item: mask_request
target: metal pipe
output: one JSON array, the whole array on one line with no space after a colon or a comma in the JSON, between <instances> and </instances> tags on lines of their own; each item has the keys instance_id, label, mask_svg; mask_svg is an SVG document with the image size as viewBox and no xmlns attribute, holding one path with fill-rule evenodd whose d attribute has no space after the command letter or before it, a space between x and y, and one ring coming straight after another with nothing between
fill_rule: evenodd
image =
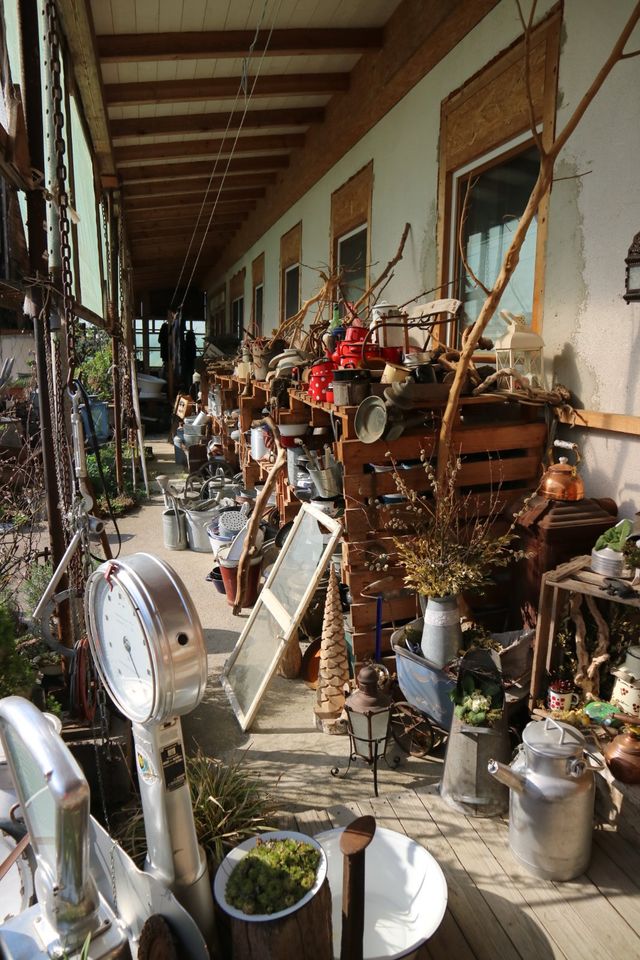
<instances>
[{"instance_id":1,"label":"metal pipe","mask_svg":"<svg viewBox=\"0 0 640 960\"><path fill-rule=\"evenodd\" d=\"M110 284L112 311L112 358L113 362L112 371L112 376L114 396L114 436L116 479L118 494L124 493L124 475L122 453L122 412L119 361L120 344L117 338L119 327L119 302L118 298L119 282L119 234L116 214L113 199L113 192L109 191L109 224L111 259L111 271Z\"/></svg>"}]
</instances>

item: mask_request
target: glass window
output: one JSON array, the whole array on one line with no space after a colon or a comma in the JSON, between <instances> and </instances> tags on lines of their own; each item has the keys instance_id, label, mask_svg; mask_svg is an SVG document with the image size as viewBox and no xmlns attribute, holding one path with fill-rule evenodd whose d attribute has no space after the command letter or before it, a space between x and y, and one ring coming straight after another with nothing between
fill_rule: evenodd
<instances>
[{"instance_id":1,"label":"glass window","mask_svg":"<svg viewBox=\"0 0 640 960\"><path fill-rule=\"evenodd\" d=\"M508 158L478 172L471 171L457 177L457 215L452 221L458 225L467 199L462 230L462 243L468 267L486 287L492 288L540 170L538 150L533 147ZM520 254L519 263L501 299L500 307L516 314L523 314L527 322L531 324L532 316L536 250L537 218L533 219ZM457 296L463 303L464 314L467 322L475 322L485 299L484 292L462 265L457 240L459 226L451 244L455 244L457 268L456 273L459 283ZM506 325L497 313L488 324L486 335L495 340L506 331Z\"/></svg>"},{"instance_id":2,"label":"glass window","mask_svg":"<svg viewBox=\"0 0 640 960\"><path fill-rule=\"evenodd\" d=\"M344 300L349 303L354 304L363 294L367 285L367 239L368 229L365 223L337 240L337 265L342 274L341 286Z\"/></svg>"},{"instance_id":3,"label":"glass window","mask_svg":"<svg viewBox=\"0 0 640 960\"><path fill-rule=\"evenodd\" d=\"M264 285L260 284L254 288L254 328L256 335L261 335L263 327L263 311Z\"/></svg>"},{"instance_id":4,"label":"glass window","mask_svg":"<svg viewBox=\"0 0 640 960\"><path fill-rule=\"evenodd\" d=\"M243 335L244 317L244 297L240 297L232 301L231 308L232 330L233 335L241 339Z\"/></svg>"},{"instance_id":5,"label":"glass window","mask_svg":"<svg viewBox=\"0 0 640 960\"><path fill-rule=\"evenodd\" d=\"M287 319L295 315L300 310L300 267L298 263L286 269L284 275L284 319Z\"/></svg>"}]
</instances>

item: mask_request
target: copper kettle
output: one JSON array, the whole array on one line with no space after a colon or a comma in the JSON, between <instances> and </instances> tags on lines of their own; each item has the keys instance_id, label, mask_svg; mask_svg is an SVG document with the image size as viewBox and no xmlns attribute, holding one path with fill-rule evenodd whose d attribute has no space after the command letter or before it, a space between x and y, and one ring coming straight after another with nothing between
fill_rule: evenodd
<instances>
[{"instance_id":1,"label":"copper kettle","mask_svg":"<svg viewBox=\"0 0 640 960\"><path fill-rule=\"evenodd\" d=\"M539 495L547 499L557 501L578 501L584 499L584 485L577 472L577 466L581 458L576 444L561 440L554 440L554 447L559 447L573 451L577 460L574 465L570 464L567 457L560 457L558 463L552 463L547 469L542 477L538 491Z\"/></svg>"},{"instance_id":2,"label":"copper kettle","mask_svg":"<svg viewBox=\"0 0 640 960\"><path fill-rule=\"evenodd\" d=\"M607 765L616 779L623 783L630 784L640 784L640 729L637 725L637 718L622 714L614 714L614 719L619 719L628 724L626 731L619 735L604 748L603 752Z\"/></svg>"}]
</instances>

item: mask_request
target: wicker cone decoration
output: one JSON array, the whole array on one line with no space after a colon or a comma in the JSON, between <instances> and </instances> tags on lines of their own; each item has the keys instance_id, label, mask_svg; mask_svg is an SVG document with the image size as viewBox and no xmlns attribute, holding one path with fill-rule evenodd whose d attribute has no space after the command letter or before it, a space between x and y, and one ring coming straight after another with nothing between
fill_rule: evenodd
<instances>
[{"instance_id":1,"label":"wicker cone decoration","mask_svg":"<svg viewBox=\"0 0 640 960\"><path fill-rule=\"evenodd\" d=\"M317 703L315 708L317 728L328 734L340 734L346 732L344 722L340 719L345 703L344 685L349 682L349 667L338 581L333 565L331 565L324 611L317 689Z\"/></svg>"}]
</instances>

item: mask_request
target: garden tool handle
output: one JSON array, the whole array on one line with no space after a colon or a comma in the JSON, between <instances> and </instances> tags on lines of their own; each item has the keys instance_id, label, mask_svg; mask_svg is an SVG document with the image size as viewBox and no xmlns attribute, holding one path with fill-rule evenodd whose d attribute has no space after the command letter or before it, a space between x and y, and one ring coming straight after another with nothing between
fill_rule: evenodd
<instances>
[{"instance_id":1,"label":"garden tool handle","mask_svg":"<svg viewBox=\"0 0 640 960\"><path fill-rule=\"evenodd\" d=\"M342 917L342 930L340 960L363 960L363 945L365 910L365 851L373 838L376 828L376 822L374 816L364 816L357 819L347 826L340 837L340 849L344 856L343 873Z\"/></svg>"}]
</instances>

